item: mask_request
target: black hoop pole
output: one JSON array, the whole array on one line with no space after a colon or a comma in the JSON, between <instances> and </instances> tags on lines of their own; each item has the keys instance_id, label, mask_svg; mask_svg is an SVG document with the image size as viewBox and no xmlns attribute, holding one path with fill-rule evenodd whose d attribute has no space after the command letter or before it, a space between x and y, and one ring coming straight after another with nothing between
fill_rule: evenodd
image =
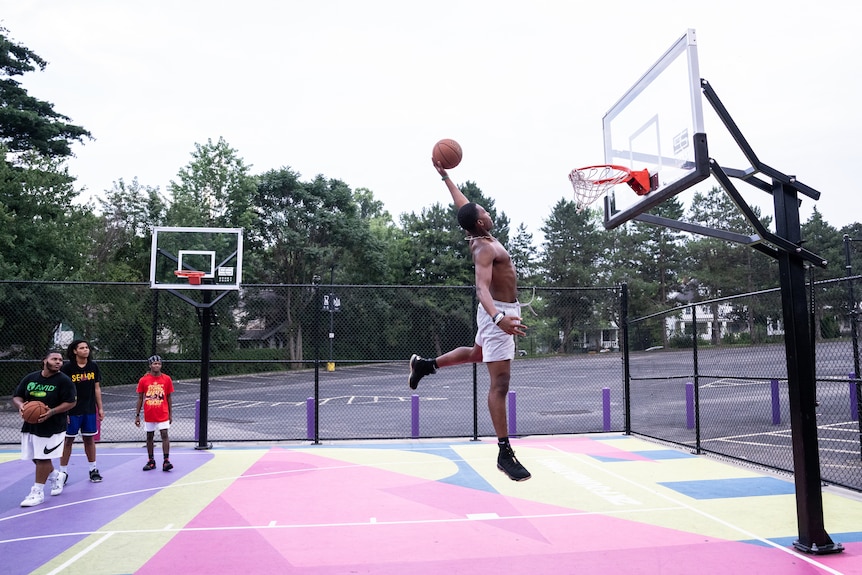
<instances>
[{"instance_id":1,"label":"black hoop pole","mask_svg":"<svg viewBox=\"0 0 862 575\"><path fill-rule=\"evenodd\" d=\"M826 531L824 523L815 401L815 384L816 376L812 358L806 298L804 260L795 253L781 250L778 257L785 335L792 444L799 538L792 545L805 553L823 554L843 551L841 543L834 543ZM776 233L794 243L802 242L797 192L793 187L779 182L774 182L773 192Z\"/></svg>"},{"instance_id":2,"label":"black hoop pole","mask_svg":"<svg viewBox=\"0 0 862 575\"><path fill-rule=\"evenodd\" d=\"M201 338L201 366L200 391L199 443L195 448L199 450L211 449L212 445L208 440L209 374L211 347L211 306L207 305L212 299L210 291L204 291L203 296L205 307L201 308Z\"/></svg>"}]
</instances>

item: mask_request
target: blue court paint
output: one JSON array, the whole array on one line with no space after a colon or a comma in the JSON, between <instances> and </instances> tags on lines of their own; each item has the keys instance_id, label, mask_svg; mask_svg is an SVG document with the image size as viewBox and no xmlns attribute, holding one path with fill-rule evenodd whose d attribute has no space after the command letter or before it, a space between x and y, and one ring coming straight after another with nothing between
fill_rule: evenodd
<instances>
[{"instance_id":1,"label":"blue court paint","mask_svg":"<svg viewBox=\"0 0 862 575\"><path fill-rule=\"evenodd\" d=\"M714 499L795 494L795 487L793 483L770 477L754 477L752 478L738 478L668 482L661 482L660 485L667 487L689 497L696 499Z\"/></svg>"},{"instance_id":2,"label":"blue court paint","mask_svg":"<svg viewBox=\"0 0 862 575\"><path fill-rule=\"evenodd\" d=\"M588 455L597 461L605 463L627 462L631 462L634 460L627 458L619 458L606 456L592 455Z\"/></svg>"},{"instance_id":3,"label":"blue court paint","mask_svg":"<svg viewBox=\"0 0 862 575\"><path fill-rule=\"evenodd\" d=\"M648 459L657 460L676 459L695 458L698 456L684 452L671 449L665 450L656 450L634 451L630 452L632 453Z\"/></svg>"},{"instance_id":4,"label":"blue court paint","mask_svg":"<svg viewBox=\"0 0 862 575\"><path fill-rule=\"evenodd\" d=\"M643 459L633 459L630 457L618 457L590 454L586 454L598 461L610 463L619 462L624 462L641 461L645 459L656 461L660 460L679 459L693 458L698 457L687 453L670 449L666 450L657 450L635 451L627 452L638 456Z\"/></svg>"}]
</instances>

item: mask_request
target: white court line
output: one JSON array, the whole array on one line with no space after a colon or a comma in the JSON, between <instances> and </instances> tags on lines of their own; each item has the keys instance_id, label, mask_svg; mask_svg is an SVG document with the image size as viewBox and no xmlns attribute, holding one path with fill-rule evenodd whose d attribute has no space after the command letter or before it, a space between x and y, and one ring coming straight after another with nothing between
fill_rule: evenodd
<instances>
[{"instance_id":1,"label":"white court line","mask_svg":"<svg viewBox=\"0 0 862 575\"><path fill-rule=\"evenodd\" d=\"M163 490L184 488L219 482L232 481L278 475L286 475L296 473L305 473L313 471L322 471L348 469L359 467L367 467L367 465L359 465L351 464L326 467L306 469L287 470L246 475L232 476L197 481L172 484L116 493L43 508L32 508L28 511L5 517L0 517L0 522L6 521L38 513L44 513L75 506L147 492L158 492ZM389 463L383 465L395 465L395 463Z\"/></svg>"},{"instance_id":2,"label":"white court line","mask_svg":"<svg viewBox=\"0 0 862 575\"><path fill-rule=\"evenodd\" d=\"M766 385L770 384L772 380L742 380L734 378L720 378L700 386L701 389L711 388L742 387Z\"/></svg>"},{"instance_id":3,"label":"white court line","mask_svg":"<svg viewBox=\"0 0 862 575\"><path fill-rule=\"evenodd\" d=\"M476 513L472 514L467 514L467 518L471 520L489 520L498 519L499 515L496 513Z\"/></svg>"},{"instance_id":4,"label":"white court line","mask_svg":"<svg viewBox=\"0 0 862 575\"><path fill-rule=\"evenodd\" d=\"M134 494L180 488L193 487L205 484L254 478L312 472L331 471L368 467L368 464L348 464L314 468L277 471L246 475L233 476L147 488L108 495L30 511L0 519L2 521L37 513L50 511ZM382 522L373 517L373 523L341 523L278 525L274 528L285 529L352 526L363 525L391 525L458 522L476 519L458 518L440 520L421 519L389 522ZM667 508L659 509L644 509L625 511L614 509L592 512L577 512L557 514L527 515L500 517L496 520L524 519L531 518L539 519L545 518L653 512L666 510ZM105 532L97 530L92 531L57 533L0 540L0 544L72 536L89 536ZM171 529L176 532L207 531L222 531L270 528L274 526L250 526L244 525L207 528L183 528ZM169 528L120 531L111 532L118 534L156 533L168 530ZM382 466L395 467L399 465L416 465L412 462L396 461L374 462L373 466ZM417 448L416 451L452 451L452 446ZM466 463L465 459L444 459L439 464L448 464L454 462ZM487 458L488 461L495 461L495 458Z\"/></svg>"},{"instance_id":5,"label":"white court line","mask_svg":"<svg viewBox=\"0 0 862 575\"><path fill-rule=\"evenodd\" d=\"M72 557L64 563L48 573L47 575L55 575L63 571L81 558L95 548L112 536L114 532L107 532L99 539Z\"/></svg>"},{"instance_id":6,"label":"white court line","mask_svg":"<svg viewBox=\"0 0 862 575\"><path fill-rule=\"evenodd\" d=\"M767 447L773 448L776 447L781 447L773 444L759 442L719 438L715 438L710 440L703 440L702 443L710 443L715 442L750 446ZM858 454L859 450L850 450L824 447L821 445L819 449L822 452L845 454ZM848 441L848 443L856 444L853 441Z\"/></svg>"},{"instance_id":7,"label":"white court line","mask_svg":"<svg viewBox=\"0 0 862 575\"><path fill-rule=\"evenodd\" d=\"M575 454L564 451L553 445L547 445L550 449L569 456L575 460L610 476L641 489L653 495L661 498L689 511L736 531L749 539L755 540L781 551L789 555L826 571L834 575L845 575L841 572L833 569L799 552L773 542L741 527L724 520L668 495L657 491L626 477L610 471L605 467L579 457Z\"/></svg>"},{"instance_id":8,"label":"white court line","mask_svg":"<svg viewBox=\"0 0 862 575\"><path fill-rule=\"evenodd\" d=\"M488 521L506 521L530 519L552 519L576 517L613 515L618 516L652 513L679 510L679 507L657 507L648 509L595 511L577 511L562 513L518 515L490 517L496 514L482 514L488 516L480 518L471 513L463 517L439 519L413 519L389 521L381 521L374 517L367 521L357 522L288 524L278 525L230 525L206 527L183 527L168 529L163 528L118 530L108 532L98 531L67 533L18 538L0 541L0 544L31 541L69 536L116 535L125 535L158 534L168 531L176 533L246 531L250 530L275 529L286 530L378 526L391 526L465 523L479 520Z\"/></svg>"}]
</instances>

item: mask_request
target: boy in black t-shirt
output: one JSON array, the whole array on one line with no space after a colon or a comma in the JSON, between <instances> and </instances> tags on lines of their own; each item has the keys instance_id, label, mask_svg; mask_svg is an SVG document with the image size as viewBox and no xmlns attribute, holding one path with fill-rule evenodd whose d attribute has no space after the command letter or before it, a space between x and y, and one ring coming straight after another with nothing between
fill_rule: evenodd
<instances>
[{"instance_id":1,"label":"boy in black t-shirt","mask_svg":"<svg viewBox=\"0 0 862 575\"><path fill-rule=\"evenodd\" d=\"M30 493L21 503L22 508L41 504L44 500L44 486L50 478L53 482L51 495L58 495L63 489L57 489L58 483L52 460L60 457L66 425L66 412L76 405L76 390L69 377L60 371L63 361L62 353L50 350L43 359L43 368L24 377L18 385L13 395L12 402L23 416L23 405L30 401L41 401L49 407L49 411L40 417L38 422L33 424L24 422L21 431L21 459L31 459L35 465L35 481Z\"/></svg>"},{"instance_id":2,"label":"boy in black t-shirt","mask_svg":"<svg viewBox=\"0 0 862 575\"><path fill-rule=\"evenodd\" d=\"M68 478L67 469L75 439L80 431L85 452L89 463L89 477L91 482L102 482L102 477L97 467L95 437L98 432L98 424L103 418L103 414L100 383L101 375L99 365L90 357L91 349L87 341L76 339L70 343L67 349L67 361L60 370L70 377L77 390L77 404L69 413L65 442L60 462L59 478L61 491Z\"/></svg>"}]
</instances>

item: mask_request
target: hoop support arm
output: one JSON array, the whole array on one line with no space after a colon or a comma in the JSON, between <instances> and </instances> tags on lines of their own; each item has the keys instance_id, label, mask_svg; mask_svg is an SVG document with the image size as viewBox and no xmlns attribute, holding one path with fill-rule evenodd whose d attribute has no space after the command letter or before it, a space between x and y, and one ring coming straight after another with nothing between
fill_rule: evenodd
<instances>
[{"instance_id":1,"label":"hoop support arm","mask_svg":"<svg viewBox=\"0 0 862 575\"><path fill-rule=\"evenodd\" d=\"M820 199L820 192L800 182L793 176L789 176L761 162L749 144L712 87L707 80L701 78L701 87L705 97L717 113L720 119L727 129L752 167L754 172L761 172L774 180L791 186L799 192L815 200ZM749 177L754 177L752 173Z\"/></svg>"},{"instance_id":2,"label":"hoop support arm","mask_svg":"<svg viewBox=\"0 0 862 575\"><path fill-rule=\"evenodd\" d=\"M198 302L182 294L178 290L168 289L166 291L174 295L182 300L198 309L202 309L211 308L229 293L227 291L219 293L211 302L204 303Z\"/></svg>"},{"instance_id":3,"label":"hoop support arm","mask_svg":"<svg viewBox=\"0 0 862 575\"><path fill-rule=\"evenodd\" d=\"M754 212L746 202L723 169L714 159L710 158L710 170L725 191L742 212L745 218L752 226L762 239L773 244L778 248L789 253L794 253L818 267L825 268L828 262L820 256L798 245L767 230L759 220Z\"/></svg>"}]
</instances>

